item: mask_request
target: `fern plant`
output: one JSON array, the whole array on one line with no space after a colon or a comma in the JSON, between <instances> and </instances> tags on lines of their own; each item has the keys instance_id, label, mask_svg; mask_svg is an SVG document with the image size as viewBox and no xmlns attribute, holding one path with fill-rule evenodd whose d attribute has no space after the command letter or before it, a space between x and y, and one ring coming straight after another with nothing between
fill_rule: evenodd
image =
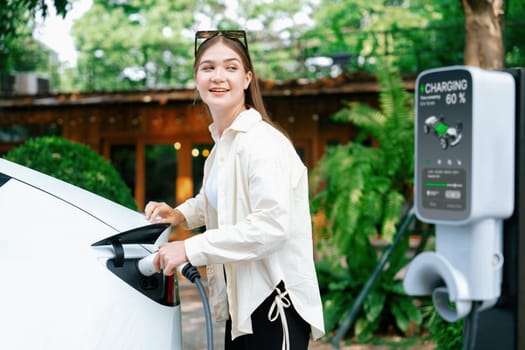
<instances>
[{"instance_id":1,"label":"fern plant","mask_svg":"<svg viewBox=\"0 0 525 350\"><path fill-rule=\"evenodd\" d=\"M342 320L353 301L377 264L378 254L370 242L370 237L381 237L390 242L403 211L411 200L413 171L413 100L411 94L405 91L401 76L391 67L384 62L376 75L380 85L379 110L361 103L350 103L332 117L337 121L351 123L359 128L360 135L350 143L330 148L312 172L311 182L312 198L311 205L314 216L323 218L323 223L316 226L320 240L321 261L317 264L325 311L325 327L332 331ZM364 303L363 312L354 325L354 334L363 339L368 337L381 327L385 320L393 318L396 329L407 332L410 321L421 324L421 314L404 292L400 281L393 278L407 262L405 252L408 246L406 239L399 247Z\"/></svg>"}]
</instances>

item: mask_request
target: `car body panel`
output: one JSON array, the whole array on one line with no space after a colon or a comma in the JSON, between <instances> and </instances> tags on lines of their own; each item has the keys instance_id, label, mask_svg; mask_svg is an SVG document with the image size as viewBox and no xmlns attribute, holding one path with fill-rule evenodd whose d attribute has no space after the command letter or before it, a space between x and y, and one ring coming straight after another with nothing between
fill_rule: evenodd
<instances>
[{"instance_id":1,"label":"car body panel","mask_svg":"<svg viewBox=\"0 0 525 350\"><path fill-rule=\"evenodd\" d=\"M0 295L0 349L182 349L180 304L178 300L173 306L163 305L149 298L135 289L108 269L107 262L116 255L110 245L92 247L96 242L124 231L149 224L142 214L131 210L84 190L48 176L0 159L0 173L12 177L7 182L5 175L0 183L0 275L3 279ZM125 258L138 258L149 255L155 245L124 244Z\"/></svg>"}]
</instances>

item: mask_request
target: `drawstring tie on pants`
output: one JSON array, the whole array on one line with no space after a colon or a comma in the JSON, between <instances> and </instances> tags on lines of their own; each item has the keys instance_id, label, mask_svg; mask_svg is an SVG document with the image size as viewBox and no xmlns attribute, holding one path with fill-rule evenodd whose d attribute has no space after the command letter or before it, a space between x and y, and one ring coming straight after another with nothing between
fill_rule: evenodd
<instances>
[{"instance_id":1,"label":"drawstring tie on pants","mask_svg":"<svg viewBox=\"0 0 525 350\"><path fill-rule=\"evenodd\" d=\"M288 291L281 292L281 290L276 286L276 291L277 293L272 304L271 305L268 314L268 319L272 322L276 320L280 316L283 332L283 337L282 350L287 350L290 348L288 327L285 313L284 309L290 306L291 302L288 296Z\"/></svg>"}]
</instances>

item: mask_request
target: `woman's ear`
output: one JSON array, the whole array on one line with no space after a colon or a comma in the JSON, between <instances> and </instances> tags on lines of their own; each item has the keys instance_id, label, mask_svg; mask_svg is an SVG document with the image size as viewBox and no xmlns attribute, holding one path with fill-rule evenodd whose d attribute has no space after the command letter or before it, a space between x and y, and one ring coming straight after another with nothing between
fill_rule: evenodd
<instances>
[{"instance_id":1,"label":"woman's ear","mask_svg":"<svg viewBox=\"0 0 525 350\"><path fill-rule=\"evenodd\" d=\"M253 75L252 71L248 71L245 76L245 83L244 90L246 90L249 86L252 80L253 76Z\"/></svg>"}]
</instances>

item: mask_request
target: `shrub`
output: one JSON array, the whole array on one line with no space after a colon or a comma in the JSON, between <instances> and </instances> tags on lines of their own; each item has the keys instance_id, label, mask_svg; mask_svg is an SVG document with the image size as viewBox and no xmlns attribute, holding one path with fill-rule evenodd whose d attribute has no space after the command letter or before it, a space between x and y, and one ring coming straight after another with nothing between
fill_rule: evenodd
<instances>
[{"instance_id":1,"label":"shrub","mask_svg":"<svg viewBox=\"0 0 525 350\"><path fill-rule=\"evenodd\" d=\"M24 144L10 150L4 157L6 159L49 175L99 195L136 211L137 205L129 189L113 166L97 153L85 145L54 136L46 136L27 140Z\"/></svg>"}]
</instances>

